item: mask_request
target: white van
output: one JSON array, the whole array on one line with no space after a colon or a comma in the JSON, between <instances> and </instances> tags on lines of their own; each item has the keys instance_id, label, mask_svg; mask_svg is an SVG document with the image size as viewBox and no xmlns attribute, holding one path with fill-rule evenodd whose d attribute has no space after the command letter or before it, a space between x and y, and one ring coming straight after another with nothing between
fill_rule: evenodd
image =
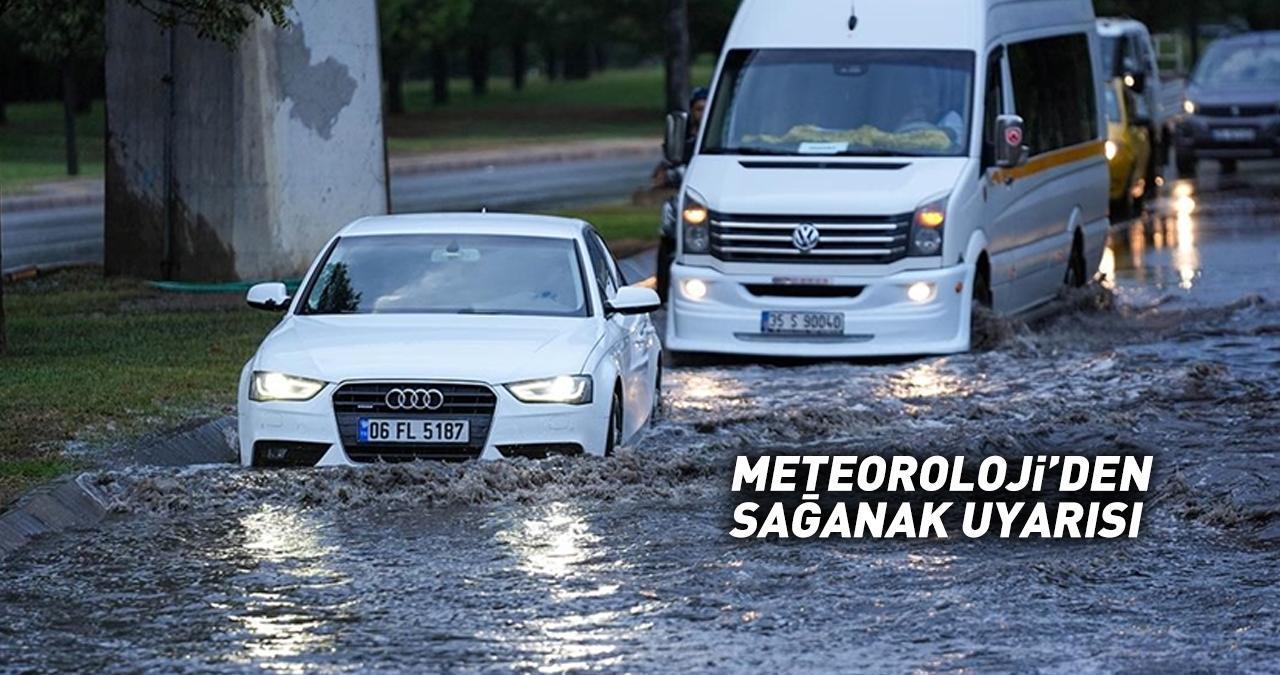
<instances>
[{"instance_id":1,"label":"white van","mask_svg":"<svg viewBox=\"0 0 1280 675\"><path fill-rule=\"evenodd\" d=\"M1108 227L1108 172L1094 16L1090 0L744 0L728 36L715 79L711 105L692 158L683 157L684 115L668 117L668 160L690 160L681 197L677 256L672 268L666 347L672 351L820 357L953 353L969 349L973 303L985 303L1002 315L1028 310L1051 300L1065 284L1083 285L1099 266Z\"/></svg>"}]
</instances>

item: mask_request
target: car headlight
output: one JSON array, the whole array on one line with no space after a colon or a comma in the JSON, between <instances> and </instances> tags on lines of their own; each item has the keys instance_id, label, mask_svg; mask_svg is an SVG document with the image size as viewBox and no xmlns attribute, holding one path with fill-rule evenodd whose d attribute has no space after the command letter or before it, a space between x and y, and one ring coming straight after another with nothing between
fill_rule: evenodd
<instances>
[{"instance_id":1,"label":"car headlight","mask_svg":"<svg viewBox=\"0 0 1280 675\"><path fill-rule=\"evenodd\" d=\"M593 393L592 380L589 375L574 375L519 382L505 385L513 396L524 403L548 403L578 405L591 403Z\"/></svg>"},{"instance_id":2,"label":"car headlight","mask_svg":"<svg viewBox=\"0 0 1280 675\"><path fill-rule=\"evenodd\" d=\"M1108 161L1114 160L1118 153L1118 147L1116 143L1110 139L1105 142L1105 154Z\"/></svg>"},{"instance_id":3,"label":"car headlight","mask_svg":"<svg viewBox=\"0 0 1280 675\"><path fill-rule=\"evenodd\" d=\"M909 246L909 256L936 256L941 253L948 198L945 197L928 202L917 209L913 215Z\"/></svg>"},{"instance_id":4,"label":"car headlight","mask_svg":"<svg viewBox=\"0 0 1280 675\"><path fill-rule=\"evenodd\" d=\"M710 213L704 199L692 190L687 190L684 197L681 216L684 247L684 252L701 254L708 252L710 244L709 222L710 218Z\"/></svg>"},{"instance_id":5,"label":"car headlight","mask_svg":"<svg viewBox=\"0 0 1280 675\"><path fill-rule=\"evenodd\" d=\"M1183 103L1183 107L1184 111L1188 114L1194 115L1196 113L1197 107L1193 101L1189 99L1185 99Z\"/></svg>"},{"instance_id":6,"label":"car headlight","mask_svg":"<svg viewBox=\"0 0 1280 675\"><path fill-rule=\"evenodd\" d=\"M321 381L293 376L278 372L260 371L254 371L252 379L250 395L251 400L262 402L273 401L306 401L312 399L323 390L327 383Z\"/></svg>"}]
</instances>

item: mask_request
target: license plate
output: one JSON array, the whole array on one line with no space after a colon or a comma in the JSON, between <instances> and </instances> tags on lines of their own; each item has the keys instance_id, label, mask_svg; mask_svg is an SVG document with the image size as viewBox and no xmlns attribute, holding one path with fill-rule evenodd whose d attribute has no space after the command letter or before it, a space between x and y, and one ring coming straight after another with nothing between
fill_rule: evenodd
<instances>
[{"instance_id":1,"label":"license plate","mask_svg":"<svg viewBox=\"0 0 1280 675\"><path fill-rule=\"evenodd\" d=\"M1256 129L1246 128L1220 128L1212 130L1212 136L1215 141L1226 142L1251 142L1256 140L1257 134Z\"/></svg>"},{"instance_id":2,"label":"license plate","mask_svg":"<svg viewBox=\"0 0 1280 675\"><path fill-rule=\"evenodd\" d=\"M363 443L448 444L465 444L469 442L470 435L469 420L419 420L397 419L377 419L361 418L358 427L358 442Z\"/></svg>"},{"instance_id":3,"label":"license plate","mask_svg":"<svg viewBox=\"0 0 1280 675\"><path fill-rule=\"evenodd\" d=\"M817 312L795 312L771 311L762 313L762 333L771 334L837 335L843 335L845 330L843 313Z\"/></svg>"}]
</instances>

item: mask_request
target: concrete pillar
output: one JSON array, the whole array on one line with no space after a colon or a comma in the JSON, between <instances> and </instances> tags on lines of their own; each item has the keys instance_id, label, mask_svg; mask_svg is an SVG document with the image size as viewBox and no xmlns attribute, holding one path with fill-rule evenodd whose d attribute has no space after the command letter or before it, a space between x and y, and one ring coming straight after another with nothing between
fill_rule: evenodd
<instances>
[{"instance_id":1,"label":"concrete pillar","mask_svg":"<svg viewBox=\"0 0 1280 675\"><path fill-rule=\"evenodd\" d=\"M376 0L294 0L290 28L278 29L264 19L248 30L235 49L197 38L191 29L160 30L149 16L121 0L107 0L107 67L106 265L108 273L194 281L254 280L298 276L335 230L358 217L388 212L387 176L382 117Z\"/></svg>"}]
</instances>

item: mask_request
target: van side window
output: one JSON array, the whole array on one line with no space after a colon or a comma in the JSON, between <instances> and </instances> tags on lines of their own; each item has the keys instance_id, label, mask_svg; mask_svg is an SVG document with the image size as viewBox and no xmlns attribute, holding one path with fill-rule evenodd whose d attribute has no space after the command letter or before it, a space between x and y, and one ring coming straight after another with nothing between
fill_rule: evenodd
<instances>
[{"instance_id":1,"label":"van side window","mask_svg":"<svg viewBox=\"0 0 1280 675\"><path fill-rule=\"evenodd\" d=\"M1097 100L1091 65L1088 37L1082 33L1024 42L1012 45L1008 49L1016 111L1025 121L1025 135L1033 156L1098 139Z\"/></svg>"},{"instance_id":2,"label":"van side window","mask_svg":"<svg viewBox=\"0 0 1280 675\"><path fill-rule=\"evenodd\" d=\"M1002 59L1004 48L999 47L993 50L988 57L985 75L983 143L982 165L984 169L995 165L996 124L998 116L1003 114L1003 78Z\"/></svg>"}]
</instances>

